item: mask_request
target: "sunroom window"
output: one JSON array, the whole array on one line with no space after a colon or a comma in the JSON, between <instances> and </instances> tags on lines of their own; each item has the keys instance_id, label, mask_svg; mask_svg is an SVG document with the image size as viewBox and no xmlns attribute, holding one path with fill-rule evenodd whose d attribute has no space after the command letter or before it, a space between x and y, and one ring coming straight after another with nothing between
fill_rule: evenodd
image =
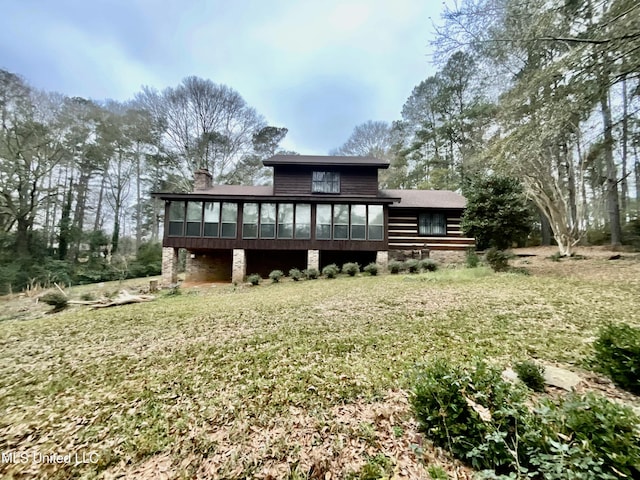
<instances>
[{"instance_id":1,"label":"sunroom window","mask_svg":"<svg viewBox=\"0 0 640 480\"><path fill-rule=\"evenodd\" d=\"M222 226L221 231L221 238L236 238L237 232L237 203L222 203L221 222Z\"/></svg>"},{"instance_id":2,"label":"sunroom window","mask_svg":"<svg viewBox=\"0 0 640 480\"><path fill-rule=\"evenodd\" d=\"M185 209L185 202L178 201L170 202L169 211L169 236L182 236L184 233Z\"/></svg>"},{"instance_id":3,"label":"sunroom window","mask_svg":"<svg viewBox=\"0 0 640 480\"><path fill-rule=\"evenodd\" d=\"M186 227L186 236L201 236L202 214L202 202L187 202L187 212L186 216L187 220Z\"/></svg>"}]
</instances>

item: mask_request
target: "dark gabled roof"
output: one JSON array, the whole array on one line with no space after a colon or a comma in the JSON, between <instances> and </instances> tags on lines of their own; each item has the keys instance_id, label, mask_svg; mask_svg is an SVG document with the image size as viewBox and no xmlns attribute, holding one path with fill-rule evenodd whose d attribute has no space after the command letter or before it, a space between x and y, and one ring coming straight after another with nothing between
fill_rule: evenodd
<instances>
[{"instance_id":1,"label":"dark gabled roof","mask_svg":"<svg viewBox=\"0 0 640 480\"><path fill-rule=\"evenodd\" d=\"M322 156L300 155L275 155L263 161L264 166L289 165L320 166L371 166L384 169L389 168L389 162L372 157L354 156Z\"/></svg>"},{"instance_id":2,"label":"dark gabled roof","mask_svg":"<svg viewBox=\"0 0 640 480\"><path fill-rule=\"evenodd\" d=\"M449 209L462 209L466 207L466 199L461 195L455 192L447 190L413 190L390 189L381 191L382 196L401 198L400 202L392 204L391 207L396 208L401 208L405 207L412 208L426 208Z\"/></svg>"}]
</instances>

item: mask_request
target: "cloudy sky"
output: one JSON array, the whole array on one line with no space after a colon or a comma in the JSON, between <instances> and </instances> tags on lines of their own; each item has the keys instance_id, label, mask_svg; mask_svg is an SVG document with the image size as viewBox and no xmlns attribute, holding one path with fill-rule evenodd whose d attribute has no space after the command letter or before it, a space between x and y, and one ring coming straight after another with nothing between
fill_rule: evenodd
<instances>
[{"instance_id":1,"label":"cloudy sky","mask_svg":"<svg viewBox=\"0 0 640 480\"><path fill-rule=\"evenodd\" d=\"M3 0L0 21L0 67L21 75L34 87L99 100L109 99L130 100L143 84L160 89L177 85L185 76L194 75L231 86L272 125L287 127L290 131L282 147L306 154L324 154L345 142L355 126L368 120L393 120L398 118L403 104L415 85L434 72L431 62L429 41L444 4L440 0L58 0Z\"/></svg>"}]
</instances>

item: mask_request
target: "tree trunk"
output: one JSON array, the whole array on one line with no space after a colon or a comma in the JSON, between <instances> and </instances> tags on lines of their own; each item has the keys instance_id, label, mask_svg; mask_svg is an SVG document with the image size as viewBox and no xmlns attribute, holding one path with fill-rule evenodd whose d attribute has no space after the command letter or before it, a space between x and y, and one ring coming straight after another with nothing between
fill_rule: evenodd
<instances>
[{"instance_id":1,"label":"tree trunk","mask_svg":"<svg viewBox=\"0 0 640 480\"><path fill-rule=\"evenodd\" d=\"M142 239L142 209L141 186L141 162L139 150L136 154L136 235L135 249L136 254L140 246Z\"/></svg>"},{"instance_id":2,"label":"tree trunk","mask_svg":"<svg viewBox=\"0 0 640 480\"><path fill-rule=\"evenodd\" d=\"M614 141L612 133L612 119L608 95L608 91L602 88L600 94L600 101L604 132L604 152L606 167L606 200L612 246L620 246L622 237L618 193L617 183L618 184L616 167L613 155L613 149Z\"/></svg>"},{"instance_id":3,"label":"tree trunk","mask_svg":"<svg viewBox=\"0 0 640 480\"><path fill-rule=\"evenodd\" d=\"M622 165L621 192L621 202L620 206L621 210L622 223L626 223L627 219L627 209L628 191L627 174L628 136L628 107L627 90L626 77L623 77L622 84L623 113L622 124L622 139L621 137L622 156L621 161Z\"/></svg>"},{"instance_id":4,"label":"tree trunk","mask_svg":"<svg viewBox=\"0 0 640 480\"><path fill-rule=\"evenodd\" d=\"M102 223L101 219L102 213L102 208L106 178L106 172L103 172L101 184L96 210L96 216L94 224L94 231L99 231L102 227Z\"/></svg>"},{"instance_id":5,"label":"tree trunk","mask_svg":"<svg viewBox=\"0 0 640 480\"><path fill-rule=\"evenodd\" d=\"M550 224L548 219L544 213L539 209L539 215L541 226L541 246L551 246L551 237L552 233Z\"/></svg>"}]
</instances>

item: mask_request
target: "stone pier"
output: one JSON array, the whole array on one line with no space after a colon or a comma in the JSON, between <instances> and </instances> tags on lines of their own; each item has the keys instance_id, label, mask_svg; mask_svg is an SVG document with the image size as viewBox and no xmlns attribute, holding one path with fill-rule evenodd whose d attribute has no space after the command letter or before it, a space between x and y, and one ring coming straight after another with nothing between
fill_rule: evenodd
<instances>
[{"instance_id":1,"label":"stone pier","mask_svg":"<svg viewBox=\"0 0 640 480\"><path fill-rule=\"evenodd\" d=\"M232 272L232 283L243 283L246 275L246 254L244 249L233 249Z\"/></svg>"},{"instance_id":2,"label":"stone pier","mask_svg":"<svg viewBox=\"0 0 640 480\"><path fill-rule=\"evenodd\" d=\"M178 265L178 248L170 247L162 247L162 284L173 284L177 283Z\"/></svg>"},{"instance_id":3,"label":"stone pier","mask_svg":"<svg viewBox=\"0 0 640 480\"><path fill-rule=\"evenodd\" d=\"M308 250L307 253L307 269L314 269L319 270L319 250Z\"/></svg>"},{"instance_id":4,"label":"stone pier","mask_svg":"<svg viewBox=\"0 0 640 480\"><path fill-rule=\"evenodd\" d=\"M377 251L376 256L376 263L381 270L386 270L388 266L388 251Z\"/></svg>"}]
</instances>

